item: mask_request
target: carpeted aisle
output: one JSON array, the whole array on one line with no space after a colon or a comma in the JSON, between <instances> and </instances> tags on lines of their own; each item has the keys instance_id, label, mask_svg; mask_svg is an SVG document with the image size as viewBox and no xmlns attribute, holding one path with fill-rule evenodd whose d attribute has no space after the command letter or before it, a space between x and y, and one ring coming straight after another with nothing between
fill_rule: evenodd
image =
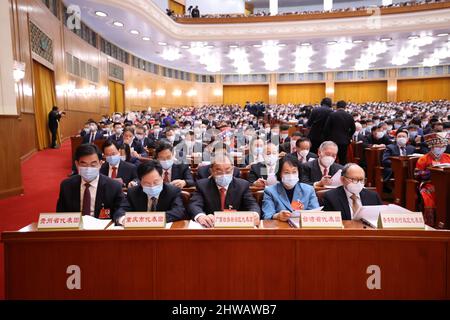
<instances>
[{"instance_id":1,"label":"carpeted aisle","mask_svg":"<svg viewBox=\"0 0 450 320\"><path fill-rule=\"evenodd\" d=\"M48 149L37 153L22 164L22 176L24 188L24 195L8 198L0 201L1 212L0 225L0 231L6 231L17 230L37 220L40 212L55 212L60 182L67 177L71 170L71 149L70 140L66 140L62 145L60 149ZM0 243L0 299L4 299L4 266L3 245Z\"/></svg>"}]
</instances>

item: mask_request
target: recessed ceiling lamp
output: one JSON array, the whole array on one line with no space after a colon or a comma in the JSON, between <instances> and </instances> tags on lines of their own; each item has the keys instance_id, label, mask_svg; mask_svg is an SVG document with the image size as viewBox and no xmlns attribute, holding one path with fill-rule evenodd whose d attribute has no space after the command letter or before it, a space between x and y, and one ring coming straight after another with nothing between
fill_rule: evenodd
<instances>
[{"instance_id":1,"label":"recessed ceiling lamp","mask_svg":"<svg viewBox=\"0 0 450 320\"><path fill-rule=\"evenodd\" d=\"M410 40L418 39L420 37L416 35L412 35L407 38Z\"/></svg>"},{"instance_id":2,"label":"recessed ceiling lamp","mask_svg":"<svg viewBox=\"0 0 450 320\"><path fill-rule=\"evenodd\" d=\"M96 15L100 17L104 17L109 16L104 12L100 11L96 11L95 14Z\"/></svg>"},{"instance_id":3,"label":"recessed ceiling lamp","mask_svg":"<svg viewBox=\"0 0 450 320\"><path fill-rule=\"evenodd\" d=\"M180 48L184 49L188 49L191 47L188 45L181 45Z\"/></svg>"},{"instance_id":4,"label":"recessed ceiling lamp","mask_svg":"<svg viewBox=\"0 0 450 320\"><path fill-rule=\"evenodd\" d=\"M254 44L253 47L255 48L259 48L263 45L259 44Z\"/></svg>"},{"instance_id":5,"label":"recessed ceiling lamp","mask_svg":"<svg viewBox=\"0 0 450 320\"><path fill-rule=\"evenodd\" d=\"M353 40L354 45L355 44L359 44L364 42L364 40Z\"/></svg>"},{"instance_id":6,"label":"recessed ceiling lamp","mask_svg":"<svg viewBox=\"0 0 450 320\"><path fill-rule=\"evenodd\" d=\"M436 35L438 37L444 37L449 35L449 33L441 33Z\"/></svg>"},{"instance_id":7,"label":"recessed ceiling lamp","mask_svg":"<svg viewBox=\"0 0 450 320\"><path fill-rule=\"evenodd\" d=\"M384 38L381 38L380 41L383 42L387 42L392 40L392 38L388 37Z\"/></svg>"},{"instance_id":8,"label":"recessed ceiling lamp","mask_svg":"<svg viewBox=\"0 0 450 320\"><path fill-rule=\"evenodd\" d=\"M158 44L162 46L166 46L168 44L165 42L158 42Z\"/></svg>"},{"instance_id":9,"label":"recessed ceiling lamp","mask_svg":"<svg viewBox=\"0 0 450 320\"><path fill-rule=\"evenodd\" d=\"M287 45L284 43L280 43L279 42L278 47L284 47Z\"/></svg>"},{"instance_id":10,"label":"recessed ceiling lamp","mask_svg":"<svg viewBox=\"0 0 450 320\"><path fill-rule=\"evenodd\" d=\"M215 47L214 45L207 45L206 48L211 49Z\"/></svg>"},{"instance_id":11,"label":"recessed ceiling lamp","mask_svg":"<svg viewBox=\"0 0 450 320\"><path fill-rule=\"evenodd\" d=\"M333 45L337 43L337 41L328 41L327 44L329 45Z\"/></svg>"},{"instance_id":12,"label":"recessed ceiling lamp","mask_svg":"<svg viewBox=\"0 0 450 320\"><path fill-rule=\"evenodd\" d=\"M302 46L309 46L312 44L308 42L304 42L304 43L299 44Z\"/></svg>"},{"instance_id":13,"label":"recessed ceiling lamp","mask_svg":"<svg viewBox=\"0 0 450 320\"><path fill-rule=\"evenodd\" d=\"M114 21L113 24L114 26L118 27L122 27L125 25L123 23L118 21Z\"/></svg>"},{"instance_id":14,"label":"recessed ceiling lamp","mask_svg":"<svg viewBox=\"0 0 450 320\"><path fill-rule=\"evenodd\" d=\"M132 29L134 30L130 30L130 33L134 35L138 35L139 33L139 31Z\"/></svg>"},{"instance_id":15,"label":"recessed ceiling lamp","mask_svg":"<svg viewBox=\"0 0 450 320\"><path fill-rule=\"evenodd\" d=\"M143 39L141 40L146 41L150 41L150 38L145 36L141 38Z\"/></svg>"},{"instance_id":16,"label":"recessed ceiling lamp","mask_svg":"<svg viewBox=\"0 0 450 320\"><path fill-rule=\"evenodd\" d=\"M237 48L240 46L236 45L229 45L229 48Z\"/></svg>"}]
</instances>

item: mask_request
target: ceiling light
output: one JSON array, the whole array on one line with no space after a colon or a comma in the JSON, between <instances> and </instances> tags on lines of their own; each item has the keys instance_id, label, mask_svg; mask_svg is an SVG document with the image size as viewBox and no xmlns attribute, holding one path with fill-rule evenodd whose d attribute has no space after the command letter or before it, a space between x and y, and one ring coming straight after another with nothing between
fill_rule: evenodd
<instances>
[{"instance_id":1,"label":"ceiling light","mask_svg":"<svg viewBox=\"0 0 450 320\"><path fill-rule=\"evenodd\" d=\"M420 37L416 35L412 35L407 38L410 40L418 39Z\"/></svg>"},{"instance_id":2,"label":"ceiling light","mask_svg":"<svg viewBox=\"0 0 450 320\"><path fill-rule=\"evenodd\" d=\"M363 40L353 40L353 43L356 44L362 43L365 41Z\"/></svg>"},{"instance_id":3,"label":"ceiling light","mask_svg":"<svg viewBox=\"0 0 450 320\"><path fill-rule=\"evenodd\" d=\"M181 45L180 47L183 49L188 49L191 47L188 45Z\"/></svg>"},{"instance_id":4,"label":"ceiling light","mask_svg":"<svg viewBox=\"0 0 450 320\"><path fill-rule=\"evenodd\" d=\"M383 42L387 42L392 40L392 38L387 37L385 38L381 38L380 41Z\"/></svg>"},{"instance_id":5,"label":"ceiling light","mask_svg":"<svg viewBox=\"0 0 450 320\"><path fill-rule=\"evenodd\" d=\"M258 48L259 48L263 45L259 44L254 44L253 47Z\"/></svg>"},{"instance_id":6,"label":"ceiling light","mask_svg":"<svg viewBox=\"0 0 450 320\"><path fill-rule=\"evenodd\" d=\"M312 61L311 58L315 53L312 48L311 46L300 46L296 48L295 55L296 59L295 60L295 72L300 73L302 73L310 71L310 65Z\"/></svg>"},{"instance_id":7,"label":"ceiling light","mask_svg":"<svg viewBox=\"0 0 450 320\"><path fill-rule=\"evenodd\" d=\"M108 15L104 12L100 11L96 11L95 14L96 15L100 17L105 17Z\"/></svg>"},{"instance_id":8,"label":"ceiling light","mask_svg":"<svg viewBox=\"0 0 450 320\"><path fill-rule=\"evenodd\" d=\"M284 43L280 43L279 42L278 47L284 47L287 45Z\"/></svg>"},{"instance_id":9,"label":"ceiling light","mask_svg":"<svg viewBox=\"0 0 450 320\"><path fill-rule=\"evenodd\" d=\"M207 45L206 48L210 49L214 48L214 45Z\"/></svg>"},{"instance_id":10,"label":"ceiling light","mask_svg":"<svg viewBox=\"0 0 450 320\"><path fill-rule=\"evenodd\" d=\"M150 41L150 38L145 36L141 39L145 41Z\"/></svg>"},{"instance_id":11,"label":"ceiling light","mask_svg":"<svg viewBox=\"0 0 450 320\"><path fill-rule=\"evenodd\" d=\"M181 56L179 49L175 47L165 47L161 56L164 60L170 61L174 61L179 59Z\"/></svg>"},{"instance_id":12,"label":"ceiling light","mask_svg":"<svg viewBox=\"0 0 450 320\"><path fill-rule=\"evenodd\" d=\"M125 25L123 23L118 21L114 21L113 24L113 25L118 27L122 27Z\"/></svg>"},{"instance_id":13,"label":"ceiling light","mask_svg":"<svg viewBox=\"0 0 450 320\"><path fill-rule=\"evenodd\" d=\"M237 48L240 46L236 45L229 45L229 48Z\"/></svg>"},{"instance_id":14,"label":"ceiling light","mask_svg":"<svg viewBox=\"0 0 450 320\"><path fill-rule=\"evenodd\" d=\"M329 45L333 45L337 43L337 41L328 41L327 44Z\"/></svg>"},{"instance_id":15,"label":"ceiling light","mask_svg":"<svg viewBox=\"0 0 450 320\"><path fill-rule=\"evenodd\" d=\"M441 33L436 35L438 37L444 37L449 35L449 33Z\"/></svg>"},{"instance_id":16,"label":"ceiling light","mask_svg":"<svg viewBox=\"0 0 450 320\"><path fill-rule=\"evenodd\" d=\"M306 43L302 43L299 45L304 46L309 46L312 44L308 42L304 42Z\"/></svg>"},{"instance_id":17,"label":"ceiling light","mask_svg":"<svg viewBox=\"0 0 450 320\"><path fill-rule=\"evenodd\" d=\"M165 42L158 42L158 44L162 46L166 46L168 44Z\"/></svg>"},{"instance_id":18,"label":"ceiling light","mask_svg":"<svg viewBox=\"0 0 450 320\"><path fill-rule=\"evenodd\" d=\"M135 30L130 30L130 33L136 35L140 34L139 33L139 31Z\"/></svg>"},{"instance_id":19,"label":"ceiling light","mask_svg":"<svg viewBox=\"0 0 450 320\"><path fill-rule=\"evenodd\" d=\"M177 96L178 97L182 95L182 91L180 89L176 89L174 90L173 90L172 94L173 96Z\"/></svg>"}]
</instances>

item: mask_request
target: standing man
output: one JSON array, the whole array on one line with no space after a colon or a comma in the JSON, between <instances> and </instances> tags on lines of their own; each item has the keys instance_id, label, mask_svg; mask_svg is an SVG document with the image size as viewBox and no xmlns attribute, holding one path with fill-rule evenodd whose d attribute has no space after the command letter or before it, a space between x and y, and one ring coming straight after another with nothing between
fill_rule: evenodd
<instances>
[{"instance_id":1,"label":"standing man","mask_svg":"<svg viewBox=\"0 0 450 320\"><path fill-rule=\"evenodd\" d=\"M48 126L52 136L52 141L51 148L56 148L57 135L59 123L60 118L66 113L62 112L59 112L57 106L53 106L52 110L49 112L48 117Z\"/></svg>"},{"instance_id":2,"label":"standing man","mask_svg":"<svg viewBox=\"0 0 450 320\"><path fill-rule=\"evenodd\" d=\"M329 98L324 98L321 102L321 106L317 108L314 108L308 120L307 125L310 129L308 136L312 143L311 151L316 154L322 142L325 141L323 133L324 128L325 124L328 119L328 117L332 111L331 106L332 108L332 100Z\"/></svg>"},{"instance_id":3,"label":"standing man","mask_svg":"<svg viewBox=\"0 0 450 320\"><path fill-rule=\"evenodd\" d=\"M347 150L350 143L352 137L356 130L354 118L350 114L345 111L346 102L341 100L337 102L336 107L337 107L337 111L329 114L328 119L325 124L324 130L326 139L335 142L338 146L338 157L340 165L345 165L347 162Z\"/></svg>"}]
</instances>

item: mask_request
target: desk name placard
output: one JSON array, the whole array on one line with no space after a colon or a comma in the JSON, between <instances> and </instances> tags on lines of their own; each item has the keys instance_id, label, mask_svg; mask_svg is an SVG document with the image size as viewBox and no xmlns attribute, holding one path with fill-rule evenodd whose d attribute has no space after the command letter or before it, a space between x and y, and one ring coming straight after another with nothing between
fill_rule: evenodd
<instances>
[{"instance_id":1,"label":"desk name placard","mask_svg":"<svg viewBox=\"0 0 450 320\"><path fill-rule=\"evenodd\" d=\"M165 228L166 222L166 216L165 212L127 212L124 219L124 229L144 229L161 228Z\"/></svg>"},{"instance_id":2,"label":"desk name placard","mask_svg":"<svg viewBox=\"0 0 450 320\"><path fill-rule=\"evenodd\" d=\"M398 213L386 211L384 212L380 212L378 219L378 228L381 229L425 229L425 225L422 212L402 213Z\"/></svg>"},{"instance_id":3,"label":"desk name placard","mask_svg":"<svg viewBox=\"0 0 450 320\"><path fill-rule=\"evenodd\" d=\"M306 212L302 212L300 215L299 228L321 228L342 229L343 227L341 212L337 211L310 211Z\"/></svg>"},{"instance_id":4,"label":"desk name placard","mask_svg":"<svg viewBox=\"0 0 450 320\"><path fill-rule=\"evenodd\" d=\"M38 230L44 230L48 231L55 230L53 231L64 230L78 230L82 228L82 217L80 212L75 212L73 213L42 213L39 215L38 226L37 225Z\"/></svg>"},{"instance_id":5,"label":"desk name placard","mask_svg":"<svg viewBox=\"0 0 450 320\"><path fill-rule=\"evenodd\" d=\"M222 212L214 212L215 219L214 228L254 228L254 222L255 212L248 212L240 211L228 212L224 211Z\"/></svg>"}]
</instances>

